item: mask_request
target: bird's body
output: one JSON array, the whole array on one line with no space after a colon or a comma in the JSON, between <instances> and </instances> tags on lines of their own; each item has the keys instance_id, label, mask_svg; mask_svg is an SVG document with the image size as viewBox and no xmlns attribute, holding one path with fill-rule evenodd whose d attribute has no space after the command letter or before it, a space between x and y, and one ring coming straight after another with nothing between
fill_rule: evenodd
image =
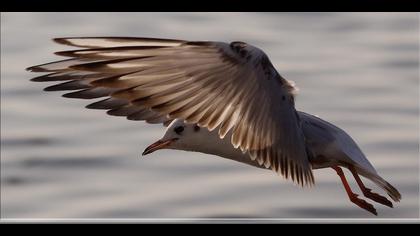
<instances>
[{"instance_id":1,"label":"bird's body","mask_svg":"<svg viewBox=\"0 0 420 236\"><path fill-rule=\"evenodd\" d=\"M312 169L326 168L335 165L343 164L352 165L365 169L367 173L376 174L376 170L374 168L366 158L352 138L339 128L315 116L303 112L297 111L301 119L308 153L310 153L309 158ZM168 146L168 149L173 149L198 152L215 155L261 168L268 169L263 163L258 163L247 158L248 153L243 153L240 149L236 149L230 144L231 133L228 133L225 138L220 139L216 131L211 132L206 129L200 129L194 132L195 124L185 124L183 120L174 120L167 128L168 131L175 127L184 126L184 132L188 132L187 136L182 138L183 142L178 141L175 145ZM168 136L161 139L169 139L172 138Z\"/></svg>"},{"instance_id":2,"label":"bird's body","mask_svg":"<svg viewBox=\"0 0 420 236\"><path fill-rule=\"evenodd\" d=\"M376 174L376 170L374 168L366 158L352 138L339 128L315 116L299 111L298 113L302 121L302 126L305 137L307 150L310 154L309 158L312 169L326 168L335 165L344 165L342 164L353 165L365 169L367 173ZM240 149L236 149L230 144L231 133L228 133L225 138L221 139L216 132L205 129L199 129L199 131L194 131L195 124L185 124L183 120L174 120L168 127L169 134L171 134L170 130L175 127L184 126L184 132L189 134L182 138L182 142L177 142L167 148L172 149L187 151L199 152L218 156L250 165L261 168L268 169L263 163L258 163L258 161L254 161L247 157L248 153L243 153ZM165 136L161 139L166 140L172 138L171 136ZM346 154L346 151L351 155Z\"/></svg>"},{"instance_id":3,"label":"bird's body","mask_svg":"<svg viewBox=\"0 0 420 236\"><path fill-rule=\"evenodd\" d=\"M125 116L130 120L143 120L149 123L162 123L169 126L164 136L145 150L144 155L165 148L208 153L262 168L270 169L302 186L310 186L314 184L313 169L332 167L340 177L351 202L377 215L374 207L353 193L340 167L348 168L352 173L363 193L366 197L385 205L392 207L392 203L384 197L372 192L364 186L359 174L371 180L387 192L394 201L399 201L401 196L397 190L384 180L379 175L352 138L341 129L317 117L294 109L296 88L293 83L283 78L276 70L265 53L254 46L241 42L224 43L220 42L202 42L166 39L112 37L56 38L55 42L83 48L81 50L63 51L56 54L70 57L70 59L27 68L35 72L50 72L52 73L31 79L39 82L64 81L64 83L47 87L46 91L78 90L62 95L66 97L88 99L106 97L106 99L90 104L86 108L97 109L106 109L110 115Z\"/></svg>"},{"instance_id":4,"label":"bird's body","mask_svg":"<svg viewBox=\"0 0 420 236\"><path fill-rule=\"evenodd\" d=\"M334 166L354 167L359 174L376 183L382 188L389 193L394 200L398 200L399 194L397 190L379 176L375 169L360 149L356 143L345 131L318 117L304 112L298 111L299 116L302 122L302 126L306 142L306 148L309 155L309 159L312 169L317 169L328 168ZM178 150L198 152L214 155L256 167L269 170L269 168L262 163L250 159L247 153L243 153L240 149L235 149L230 142L231 135L229 132L224 139L220 139L217 132L199 128L196 124L187 124L182 120L174 120L168 127L165 135L161 140L169 140L181 136L183 140L174 143L165 148ZM183 134L177 134L172 131L177 127L184 127ZM151 153L147 151L145 154Z\"/></svg>"}]
</instances>

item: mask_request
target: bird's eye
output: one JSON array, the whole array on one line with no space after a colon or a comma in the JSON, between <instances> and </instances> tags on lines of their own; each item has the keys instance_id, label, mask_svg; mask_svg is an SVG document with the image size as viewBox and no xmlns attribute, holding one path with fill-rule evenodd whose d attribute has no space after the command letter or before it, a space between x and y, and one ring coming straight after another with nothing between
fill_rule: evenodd
<instances>
[{"instance_id":1,"label":"bird's eye","mask_svg":"<svg viewBox=\"0 0 420 236\"><path fill-rule=\"evenodd\" d=\"M174 130L179 136L184 130L184 127L182 126L177 126L179 127L175 127Z\"/></svg>"}]
</instances>

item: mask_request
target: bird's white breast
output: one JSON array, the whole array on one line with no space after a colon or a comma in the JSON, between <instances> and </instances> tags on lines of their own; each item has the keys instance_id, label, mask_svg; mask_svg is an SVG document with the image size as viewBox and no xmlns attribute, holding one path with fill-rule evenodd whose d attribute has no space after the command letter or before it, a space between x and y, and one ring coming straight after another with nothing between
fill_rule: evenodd
<instances>
[{"instance_id":1,"label":"bird's white breast","mask_svg":"<svg viewBox=\"0 0 420 236\"><path fill-rule=\"evenodd\" d=\"M218 156L250 165L261 168L265 168L264 166L260 166L256 161L253 161L247 153L243 153L239 148L235 149L231 143L231 137L232 135L230 131L222 140L218 135L217 130L211 132L204 128L203 128L197 133L197 137L189 141L188 147L189 151L195 151Z\"/></svg>"}]
</instances>

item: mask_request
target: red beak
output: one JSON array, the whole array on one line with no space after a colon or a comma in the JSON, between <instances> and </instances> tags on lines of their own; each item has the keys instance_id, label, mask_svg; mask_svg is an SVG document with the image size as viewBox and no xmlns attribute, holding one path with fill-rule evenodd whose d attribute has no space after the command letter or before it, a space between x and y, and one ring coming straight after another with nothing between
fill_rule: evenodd
<instances>
[{"instance_id":1,"label":"red beak","mask_svg":"<svg viewBox=\"0 0 420 236\"><path fill-rule=\"evenodd\" d=\"M147 147L142 154L143 156L151 153L157 150L162 149L167 147L172 143L177 140L178 140L178 138L174 138L165 141L161 140L159 140L152 144Z\"/></svg>"}]
</instances>

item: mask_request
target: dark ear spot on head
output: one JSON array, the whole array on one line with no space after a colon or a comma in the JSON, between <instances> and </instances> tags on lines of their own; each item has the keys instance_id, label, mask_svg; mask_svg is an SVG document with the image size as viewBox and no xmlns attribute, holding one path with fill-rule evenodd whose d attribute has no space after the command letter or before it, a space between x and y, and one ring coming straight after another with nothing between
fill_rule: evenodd
<instances>
[{"instance_id":1,"label":"dark ear spot on head","mask_svg":"<svg viewBox=\"0 0 420 236\"><path fill-rule=\"evenodd\" d=\"M196 123L194 126L194 131L197 132L201 129L200 128Z\"/></svg>"},{"instance_id":2,"label":"dark ear spot on head","mask_svg":"<svg viewBox=\"0 0 420 236\"><path fill-rule=\"evenodd\" d=\"M180 134L184 131L184 127L182 126L178 126L174 128L174 132L178 134L178 135L182 135Z\"/></svg>"}]
</instances>

